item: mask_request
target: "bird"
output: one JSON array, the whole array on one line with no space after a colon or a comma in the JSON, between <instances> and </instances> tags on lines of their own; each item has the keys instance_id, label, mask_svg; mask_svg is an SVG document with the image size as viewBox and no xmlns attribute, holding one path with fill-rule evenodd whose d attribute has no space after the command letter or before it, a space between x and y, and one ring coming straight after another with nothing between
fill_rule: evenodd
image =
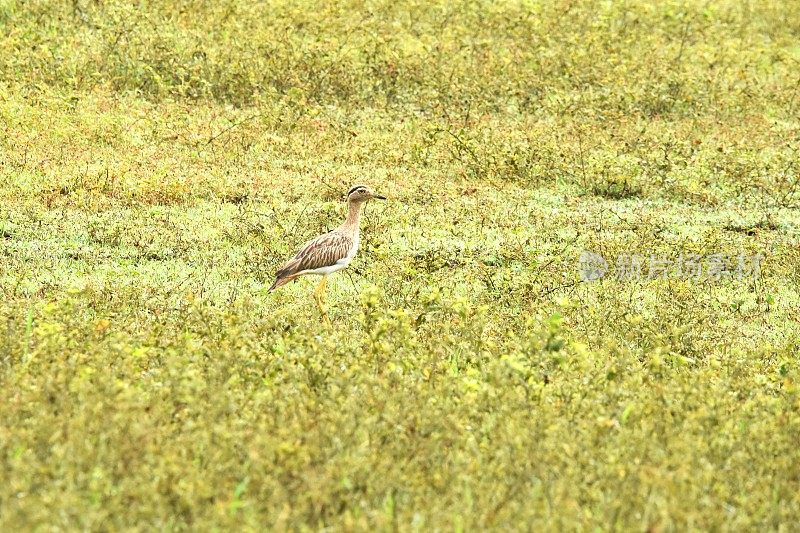
<instances>
[{"instance_id":1,"label":"bird","mask_svg":"<svg viewBox=\"0 0 800 533\"><path fill-rule=\"evenodd\" d=\"M305 243L297 254L283 265L276 273L275 282L269 287L269 293L303 275L321 275L321 280L313 295L325 323L331 324L325 306L325 290L327 282L327 276L347 267L355 256L359 247L360 237L359 223L362 206L372 199L386 200L386 197L378 194L365 185L354 185L347 193L348 214L344 222L336 228Z\"/></svg>"}]
</instances>

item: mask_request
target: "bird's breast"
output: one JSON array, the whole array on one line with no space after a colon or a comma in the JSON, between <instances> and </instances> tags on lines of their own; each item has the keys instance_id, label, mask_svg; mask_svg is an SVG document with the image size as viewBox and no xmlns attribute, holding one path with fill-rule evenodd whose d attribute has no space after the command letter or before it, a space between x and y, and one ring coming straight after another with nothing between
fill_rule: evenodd
<instances>
[{"instance_id":1,"label":"bird's breast","mask_svg":"<svg viewBox=\"0 0 800 533\"><path fill-rule=\"evenodd\" d=\"M357 233L352 240L353 244L347 254L346 258L348 262L352 260L355 256L357 252L359 247L359 243L360 239Z\"/></svg>"}]
</instances>

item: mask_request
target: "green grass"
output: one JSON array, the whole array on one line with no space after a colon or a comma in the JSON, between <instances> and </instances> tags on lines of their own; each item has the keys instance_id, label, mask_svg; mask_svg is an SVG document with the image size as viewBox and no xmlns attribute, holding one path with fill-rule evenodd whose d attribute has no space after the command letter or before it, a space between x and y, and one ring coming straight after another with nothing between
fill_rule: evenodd
<instances>
[{"instance_id":1,"label":"green grass","mask_svg":"<svg viewBox=\"0 0 800 533\"><path fill-rule=\"evenodd\" d=\"M789 2L424 2L360 3L147 2L134 7L122 1L27 2L0 0L0 517L1 530L226 530L230 529L435 530L793 530L800 519L799 283L800 4ZM267 293L274 271L307 239L336 225L344 215L343 193L360 181L391 198L367 207L360 256L328 285L332 328L324 327L311 297L313 279ZM759 278L615 280L579 283L578 258L585 249L605 256L764 255Z\"/></svg>"}]
</instances>

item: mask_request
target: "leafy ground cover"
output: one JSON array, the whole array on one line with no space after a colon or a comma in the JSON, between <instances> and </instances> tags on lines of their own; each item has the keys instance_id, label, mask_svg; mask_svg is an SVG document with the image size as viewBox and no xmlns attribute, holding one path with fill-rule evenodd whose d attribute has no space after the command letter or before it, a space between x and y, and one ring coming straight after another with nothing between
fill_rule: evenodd
<instances>
[{"instance_id":1,"label":"leafy ground cover","mask_svg":"<svg viewBox=\"0 0 800 533\"><path fill-rule=\"evenodd\" d=\"M792 530L800 519L800 399L798 395L800 67L800 4L781 2L327 2L57 2L0 1L0 529L196 529L470 530L492 528L548 530ZM330 329L321 324L306 280L267 294L275 269L305 240L336 225L344 215L343 192L362 181L391 199L367 207L361 252L349 270L329 283ZM579 258L586 250L606 258L610 268L602 279L581 283ZM688 257L699 257L705 274L696 278L677 271ZM641 257L642 275L619 276L621 263ZM762 257L758 271L739 272L739 258ZM668 262L666 275L648 275L654 258Z\"/></svg>"}]
</instances>

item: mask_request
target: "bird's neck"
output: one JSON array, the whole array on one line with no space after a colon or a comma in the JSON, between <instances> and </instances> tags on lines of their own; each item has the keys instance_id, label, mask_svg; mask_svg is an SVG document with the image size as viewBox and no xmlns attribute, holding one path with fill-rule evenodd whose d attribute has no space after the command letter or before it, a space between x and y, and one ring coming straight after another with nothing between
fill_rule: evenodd
<instances>
[{"instance_id":1,"label":"bird's neck","mask_svg":"<svg viewBox=\"0 0 800 533\"><path fill-rule=\"evenodd\" d=\"M362 202L349 202L348 207L348 214L346 219L341 228L349 233L358 232Z\"/></svg>"}]
</instances>

